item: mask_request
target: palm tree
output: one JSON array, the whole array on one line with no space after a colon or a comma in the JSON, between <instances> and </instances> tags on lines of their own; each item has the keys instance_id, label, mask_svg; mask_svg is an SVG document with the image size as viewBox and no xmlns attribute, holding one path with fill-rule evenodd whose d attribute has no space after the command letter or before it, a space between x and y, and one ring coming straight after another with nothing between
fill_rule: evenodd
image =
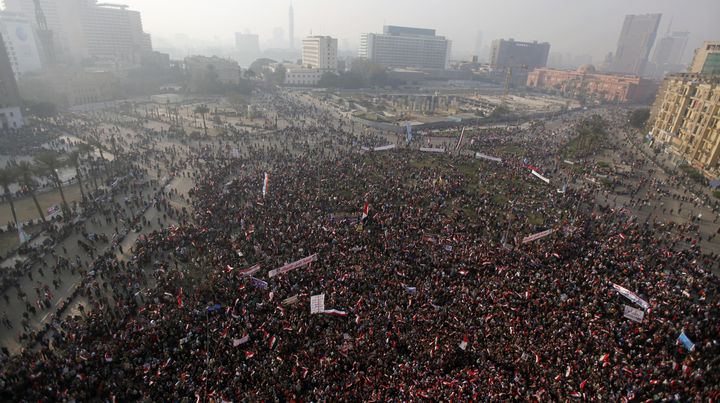
<instances>
[{"instance_id":1,"label":"palm tree","mask_svg":"<svg viewBox=\"0 0 720 403\"><path fill-rule=\"evenodd\" d=\"M35 167L27 161L20 161L17 165L18 180L19 184L25 187L30 194L37 209L39 215L44 224L46 221L45 216L41 208L37 199L34 191L37 184L34 178L35 171Z\"/></svg>"},{"instance_id":2,"label":"palm tree","mask_svg":"<svg viewBox=\"0 0 720 403\"><path fill-rule=\"evenodd\" d=\"M6 198L9 202L13 218L13 222L18 225L17 217L13 199L9 188L12 183L16 182L18 174L17 170L9 167L4 169L0 169L0 187L2 187Z\"/></svg>"},{"instance_id":3,"label":"palm tree","mask_svg":"<svg viewBox=\"0 0 720 403\"><path fill-rule=\"evenodd\" d=\"M93 149L94 151L94 146L90 144L86 143L80 143L76 145L78 151L81 155L85 155L86 159L90 159ZM92 174L93 185L97 191L98 186L97 183L97 179L93 169L94 163L92 160L90 163L91 167L90 171Z\"/></svg>"},{"instance_id":4,"label":"palm tree","mask_svg":"<svg viewBox=\"0 0 720 403\"><path fill-rule=\"evenodd\" d=\"M34 157L39 169L53 180L60 193L62 202L62 210L66 213L66 217L69 216L70 210L64 195L62 184L57 171L62 166L62 162L58 153L51 151L44 151Z\"/></svg>"},{"instance_id":5,"label":"palm tree","mask_svg":"<svg viewBox=\"0 0 720 403\"><path fill-rule=\"evenodd\" d=\"M80 167L80 151L73 151L68 154L67 160L75 169L79 187L81 194L82 199L86 201L86 197L83 188L82 177Z\"/></svg>"},{"instance_id":6,"label":"palm tree","mask_svg":"<svg viewBox=\"0 0 720 403\"><path fill-rule=\"evenodd\" d=\"M205 105L204 104L199 106L194 109L194 113L199 114L200 114L202 118L205 136L206 137L208 137L207 129L206 125L205 114L209 112L209 108Z\"/></svg>"}]
</instances>

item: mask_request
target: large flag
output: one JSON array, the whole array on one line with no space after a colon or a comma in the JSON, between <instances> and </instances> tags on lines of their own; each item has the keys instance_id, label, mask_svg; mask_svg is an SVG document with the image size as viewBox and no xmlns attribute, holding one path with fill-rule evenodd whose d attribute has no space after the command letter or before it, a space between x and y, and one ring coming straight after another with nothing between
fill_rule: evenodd
<instances>
[{"instance_id":1,"label":"large flag","mask_svg":"<svg viewBox=\"0 0 720 403\"><path fill-rule=\"evenodd\" d=\"M233 339L233 346L236 347L245 343L249 341L249 334L245 334L242 338L238 339Z\"/></svg>"},{"instance_id":2,"label":"large flag","mask_svg":"<svg viewBox=\"0 0 720 403\"><path fill-rule=\"evenodd\" d=\"M331 316L339 316L344 317L348 316L348 313L344 311L334 309L330 309L328 310L324 310L318 313L333 315Z\"/></svg>"},{"instance_id":3,"label":"large flag","mask_svg":"<svg viewBox=\"0 0 720 403\"><path fill-rule=\"evenodd\" d=\"M409 145L411 142L413 138L412 131L412 127L410 121L406 122L406 143Z\"/></svg>"},{"instance_id":4,"label":"large flag","mask_svg":"<svg viewBox=\"0 0 720 403\"><path fill-rule=\"evenodd\" d=\"M369 209L369 205L368 201L365 201L361 220L363 220L367 218L368 217Z\"/></svg>"},{"instance_id":5,"label":"large flag","mask_svg":"<svg viewBox=\"0 0 720 403\"><path fill-rule=\"evenodd\" d=\"M466 349L468 345L469 339L467 335L466 334L463 338L463 339L459 345L459 348L463 350L467 350Z\"/></svg>"},{"instance_id":6,"label":"large flag","mask_svg":"<svg viewBox=\"0 0 720 403\"><path fill-rule=\"evenodd\" d=\"M266 172L264 175L263 185L262 190L262 194L264 198L268 189L269 179L269 174Z\"/></svg>"}]
</instances>

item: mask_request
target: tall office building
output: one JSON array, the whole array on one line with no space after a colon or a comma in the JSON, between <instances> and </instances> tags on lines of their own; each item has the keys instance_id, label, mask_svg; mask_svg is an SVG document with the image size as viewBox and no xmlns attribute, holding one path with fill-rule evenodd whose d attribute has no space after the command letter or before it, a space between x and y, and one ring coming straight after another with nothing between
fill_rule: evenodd
<instances>
[{"instance_id":1,"label":"tall office building","mask_svg":"<svg viewBox=\"0 0 720 403\"><path fill-rule=\"evenodd\" d=\"M139 63L141 54L152 50L150 35L143 32L140 12L130 10L124 5L104 3L98 4L96 0L38 0L47 24L47 28L51 31L55 47L65 59L76 60L92 59L106 60L118 64L132 64ZM35 29L39 29L34 0L5 0L7 10L24 15L32 24Z\"/></svg>"},{"instance_id":2,"label":"tall office building","mask_svg":"<svg viewBox=\"0 0 720 403\"><path fill-rule=\"evenodd\" d=\"M700 48L696 49L694 57L690 67L689 72L696 73L716 75L720 75L720 41L706 41Z\"/></svg>"},{"instance_id":3,"label":"tall office building","mask_svg":"<svg viewBox=\"0 0 720 403\"><path fill-rule=\"evenodd\" d=\"M302 63L303 67L329 71L337 71L337 55L338 43L337 39L327 36L311 36L303 39L302 54Z\"/></svg>"},{"instance_id":4,"label":"tall office building","mask_svg":"<svg viewBox=\"0 0 720 403\"><path fill-rule=\"evenodd\" d=\"M38 40L30 22L23 15L7 12L0 12L0 33L5 43L6 49L16 78L18 78L23 74L40 70L42 69L42 65Z\"/></svg>"},{"instance_id":5,"label":"tall office building","mask_svg":"<svg viewBox=\"0 0 720 403\"><path fill-rule=\"evenodd\" d=\"M289 47L290 49L294 49L294 10L292 4L291 4L289 8Z\"/></svg>"},{"instance_id":6,"label":"tall office building","mask_svg":"<svg viewBox=\"0 0 720 403\"><path fill-rule=\"evenodd\" d=\"M550 44L546 42L540 43L536 41L532 42L524 42L516 41L512 38L508 40L502 39L493 40L492 44L491 57L491 66L495 68L512 67L521 67L529 70L546 66L550 48Z\"/></svg>"},{"instance_id":7,"label":"tall office building","mask_svg":"<svg viewBox=\"0 0 720 403\"><path fill-rule=\"evenodd\" d=\"M474 53L473 56L478 56L476 57L480 58L482 51L483 36L483 32L479 29L476 34L474 49Z\"/></svg>"},{"instance_id":8,"label":"tall office building","mask_svg":"<svg viewBox=\"0 0 720 403\"><path fill-rule=\"evenodd\" d=\"M612 72L635 75L644 75L649 55L655 41L658 27L663 14L645 14L643 15L626 15L618 42L617 48L610 69Z\"/></svg>"},{"instance_id":9,"label":"tall office building","mask_svg":"<svg viewBox=\"0 0 720 403\"><path fill-rule=\"evenodd\" d=\"M657 78L662 78L666 74L678 72L686 70L682 63L682 59L688 40L689 32L668 32L665 36L659 39L654 51L651 63L646 72L647 74Z\"/></svg>"},{"instance_id":10,"label":"tall office building","mask_svg":"<svg viewBox=\"0 0 720 403\"><path fill-rule=\"evenodd\" d=\"M9 129L22 127L23 123L20 107L22 103L17 86L12 66L3 40L0 40L0 129Z\"/></svg>"},{"instance_id":11,"label":"tall office building","mask_svg":"<svg viewBox=\"0 0 720 403\"><path fill-rule=\"evenodd\" d=\"M434 69L445 69L448 65L451 48L451 41L442 36L436 36L435 30L394 26L385 26L382 34L367 33L362 35L360 47L359 56L380 64L390 67L414 67Z\"/></svg>"}]
</instances>

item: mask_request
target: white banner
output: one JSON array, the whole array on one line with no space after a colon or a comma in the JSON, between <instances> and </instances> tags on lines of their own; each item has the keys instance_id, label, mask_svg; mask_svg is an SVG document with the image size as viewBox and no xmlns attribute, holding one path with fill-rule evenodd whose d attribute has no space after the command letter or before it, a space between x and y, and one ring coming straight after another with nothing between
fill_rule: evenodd
<instances>
[{"instance_id":1,"label":"white banner","mask_svg":"<svg viewBox=\"0 0 720 403\"><path fill-rule=\"evenodd\" d=\"M394 149L396 146L395 144L392 144L388 145L379 147L375 147L374 146L373 151L382 151Z\"/></svg>"},{"instance_id":2,"label":"white banner","mask_svg":"<svg viewBox=\"0 0 720 403\"><path fill-rule=\"evenodd\" d=\"M631 301L642 307L644 309L649 309L649 303L641 298L635 293L619 285L612 283L613 288L614 288L622 295Z\"/></svg>"},{"instance_id":3,"label":"white banner","mask_svg":"<svg viewBox=\"0 0 720 403\"><path fill-rule=\"evenodd\" d=\"M325 310L324 303L325 294L319 294L321 295L317 295L311 296L310 303L310 313L313 314L321 313Z\"/></svg>"},{"instance_id":4,"label":"white banner","mask_svg":"<svg viewBox=\"0 0 720 403\"><path fill-rule=\"evenodd\" d=\"M536 171L535 170L531 170L532 174L534 175L543 181L549 184L550 182L551 181L547 178L543 176Z\"/></svg>"},{"instance_id":5,"label":"white banner","mask_svg":"<svg viewBox=\"0 0 720 403\"><path fill-rule=\"evenodd\" d=\"M261 265L259 264L257 264L247 269L241 270L237 273L239 273L244 276L251 276L256 273L261 269Z\"/></svg>"},{"instance_id":6,"label":"white banner","mask_svg":"<svg viewBox=\"0 0 720 403\"><path fill-rule=\"evenodd\" d=\"M489 160L497 162L502 162L502 159L500 158L490 156L482 153L476 152L475 154L475 158L477 158Z\"/></svg>"},{"instance_id":7,"label":"white banner","mask_svg":"<svg viewBox=\"0 0 720 403\"><path fill-rule=\"evenodd\" d=\"M575 162L568 160L564 160L563 162L570 165L575 165Z\"/></svg>"},{"instance_id":8,"label":"white banner","mask_svg":"<svg viewBox=\"0 0 720 403\"><path fill-rule=\"evenodd\" d=\"M631 307L627 305L624 305L624 317L639 323L644 319L644 311L636 308Z\"/></svg>"},{"instance_id":9,"label":"white banner","mask_svg":"<svg viewBox=\"0 0 720 403\"><path fill-rule=\"evenodd\" d=\"M271 270L269 273L269 277L273 277L275 276L309 264L317 260L317 253L310 256L299 260L276 269Z\"/></svg>"},{"instance_id":10,"label":"white banner","mask_svg":"<svg viewBox=\"0 0 720 403\"><path fill-rule=\"evenodd\" d=\"M523 244L528 243L533 241L547 236L551 234L556 230L554 229L550 229L545 231L528 236L524 238L523 238L522 242Z\"/></svg>"},{"instance_id":11,"label":"white banner","mask_svg":"<svg viewBox=\"0 0 720 403\"><path fill-rule=\"evenodd\" d=\"M444 153L446 149L442 148L429 148L421 147L419 150L422 152L440 153Z\"/></svg>"}]
</instances>

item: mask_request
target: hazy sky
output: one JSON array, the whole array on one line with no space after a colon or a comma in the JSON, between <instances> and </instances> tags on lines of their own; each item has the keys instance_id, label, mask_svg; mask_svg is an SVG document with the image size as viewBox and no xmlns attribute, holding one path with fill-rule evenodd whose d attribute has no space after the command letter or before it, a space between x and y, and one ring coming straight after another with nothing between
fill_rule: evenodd
<instances>
[{"instance_id":1,"label":"hazy sky","mask_svg":"<svg viewBox=\"0 0 720 403\"><path fill-rule=\"evenodd\" d=\"M473 49L478 29L483 31L483 46L489 46L491 39L512 37L518 40L534 40L551 42L551 52L569 52L592 55L595 60L601 60L604 55L615 49L625 14L663 13L658 36L664 34L672 17L672 30L692 32L685 58L690 58L693 49L706 40L720 40L720 0L384 0L294 0L293 4L295 12L295 37L300 38L311 33L336 36L342 49L344 39L353 47L357 46L361 32L381 32L383 24L433 28L453 41L454 55L468 54ZM118 0L141 12L145 30L158 37L172 39L178 34L187 34L190 39L232 44L234 32L249 30L260 35L261 45L271 38L274 27L282 27L287 38L289 0Z\"/></svg>"}]
</instances>

